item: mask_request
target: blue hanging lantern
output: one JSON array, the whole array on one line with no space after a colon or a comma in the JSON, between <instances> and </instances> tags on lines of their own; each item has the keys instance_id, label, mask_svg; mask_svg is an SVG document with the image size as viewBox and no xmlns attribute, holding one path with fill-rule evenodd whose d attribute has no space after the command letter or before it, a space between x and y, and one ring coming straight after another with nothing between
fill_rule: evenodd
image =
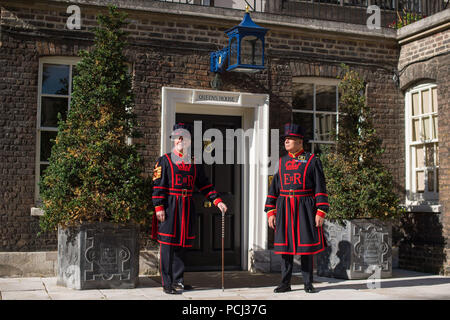
<instances>
[{"instance_id":1,"label":"blue hanging lantern","mask_svg":"<svg viewBox=\"0 0 450 320\"><path fill-rule=\"evenodd\" d=\"M268 30L254 23L251 18L247 8L244 18L240 24L225 31L229 39L228 47L210 54L210 68L211 72L220 73L224 71L229 71L253 73L264 69L264 52L265 36Z\"/></svg>"}]
</instances>

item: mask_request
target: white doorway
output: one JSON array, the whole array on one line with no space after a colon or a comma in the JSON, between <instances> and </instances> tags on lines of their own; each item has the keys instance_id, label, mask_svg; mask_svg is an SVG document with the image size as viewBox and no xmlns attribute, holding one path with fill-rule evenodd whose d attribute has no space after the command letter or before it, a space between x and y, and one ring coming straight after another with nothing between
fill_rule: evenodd
<instances>
[{"instance_id":1,"label":"white doorway","mask_svg":"<svg viewBox=\"0 0 450 320\"><path fill-rule=\"evenodd\" d=\"M162 92L161 123L161 136L160 155L171 151L170 136L175 120L176 113L227 115L238 115L242 117L243 132L253 132L244 150L245 162L243 172L241 194L243 206L242 210L241 233L241 258L242 270L250 270L249 251L268 250L267 235L267 223L264 211L264 205L268 188L268 167L261 160L269 160L269 96L265 94L258 94L181 88L163 87Z\"/></svg>"}]
</instances>

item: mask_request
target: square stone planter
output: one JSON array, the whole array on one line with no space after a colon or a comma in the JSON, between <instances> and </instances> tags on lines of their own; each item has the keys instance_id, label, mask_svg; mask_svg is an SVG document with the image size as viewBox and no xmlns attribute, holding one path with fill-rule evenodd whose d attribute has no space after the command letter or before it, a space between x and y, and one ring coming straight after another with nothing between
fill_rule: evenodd
<instances>
[{"instance_id":1,"label":"square stone planter","mask_svg":"<svg viewBox=\"0 0 450 320\"><path fill-rule=\"evenodd\" d=\"M58 254L57 285L75 289L98 289L135 288L138 282L139 268L139 227L131 224L126 225L106 222L83 223L78 227L58 228Z\"/></svg>"},{"instance_id":2,"label":"square stone planter","mask_svg":"<svg viewBox=\"0 0 450 320\"><path fill-rule=\"evenodd\" d=\"M324 233L329 245L326 250L317 255L317 274L321 276L345 279L387 278L392 276L392 226L388 223L382 222L375 219L355 219L345 221L345 225L343 225L329 221L325 221L324 228Z\"/></svg>"}]
</instances>

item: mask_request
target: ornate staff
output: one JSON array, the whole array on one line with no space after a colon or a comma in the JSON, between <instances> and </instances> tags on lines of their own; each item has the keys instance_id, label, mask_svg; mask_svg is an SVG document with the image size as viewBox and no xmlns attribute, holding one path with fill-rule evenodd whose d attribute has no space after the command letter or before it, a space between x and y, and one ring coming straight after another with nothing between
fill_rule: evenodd
<instances>
[{"instance_id":1,"label":"ornate staff","mask_svg":"<svg viewBox=\"0 0 450 320\"><path fill-rule=\"evenodd\" d=\"M222 291L224 291L224 214L225 214L222 209L221 212L222 210Z\"/></svg>"}]
</instances>

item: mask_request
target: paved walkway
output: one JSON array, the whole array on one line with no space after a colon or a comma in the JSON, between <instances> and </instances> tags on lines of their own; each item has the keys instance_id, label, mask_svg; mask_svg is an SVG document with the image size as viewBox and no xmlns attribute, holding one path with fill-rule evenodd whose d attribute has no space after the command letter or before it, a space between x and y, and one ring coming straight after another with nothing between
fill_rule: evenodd
<instances>
[{"instance_id":1,"label":"paved walkway","mask_svg":"<svg viewBox=\"0 0 450 320\"><path fill-rule=\"evenodd\" d=\"M450 277L440 276L395 269L392 278L379 280L379 282L372 282L365 280L343 280L316 276L314 284L318 292L314 294L308 294L304 292L301 277L294 274L291 293L274 294L273 290L280 278L280 274L254 274L242 271L225 273L225 291L221 290L221 272L193 272L185 274L185 282L193 285L195 290L176 295L167 295L162 292L159 276L141 276L139 287L132 289L74 290L56 285L56 278L42 278L38 277L28 278L0 278L0 300L162 300L262 300L271 299L294 300L350 300L411 299L450 299Z\"/></svg>"}]
</instances>

